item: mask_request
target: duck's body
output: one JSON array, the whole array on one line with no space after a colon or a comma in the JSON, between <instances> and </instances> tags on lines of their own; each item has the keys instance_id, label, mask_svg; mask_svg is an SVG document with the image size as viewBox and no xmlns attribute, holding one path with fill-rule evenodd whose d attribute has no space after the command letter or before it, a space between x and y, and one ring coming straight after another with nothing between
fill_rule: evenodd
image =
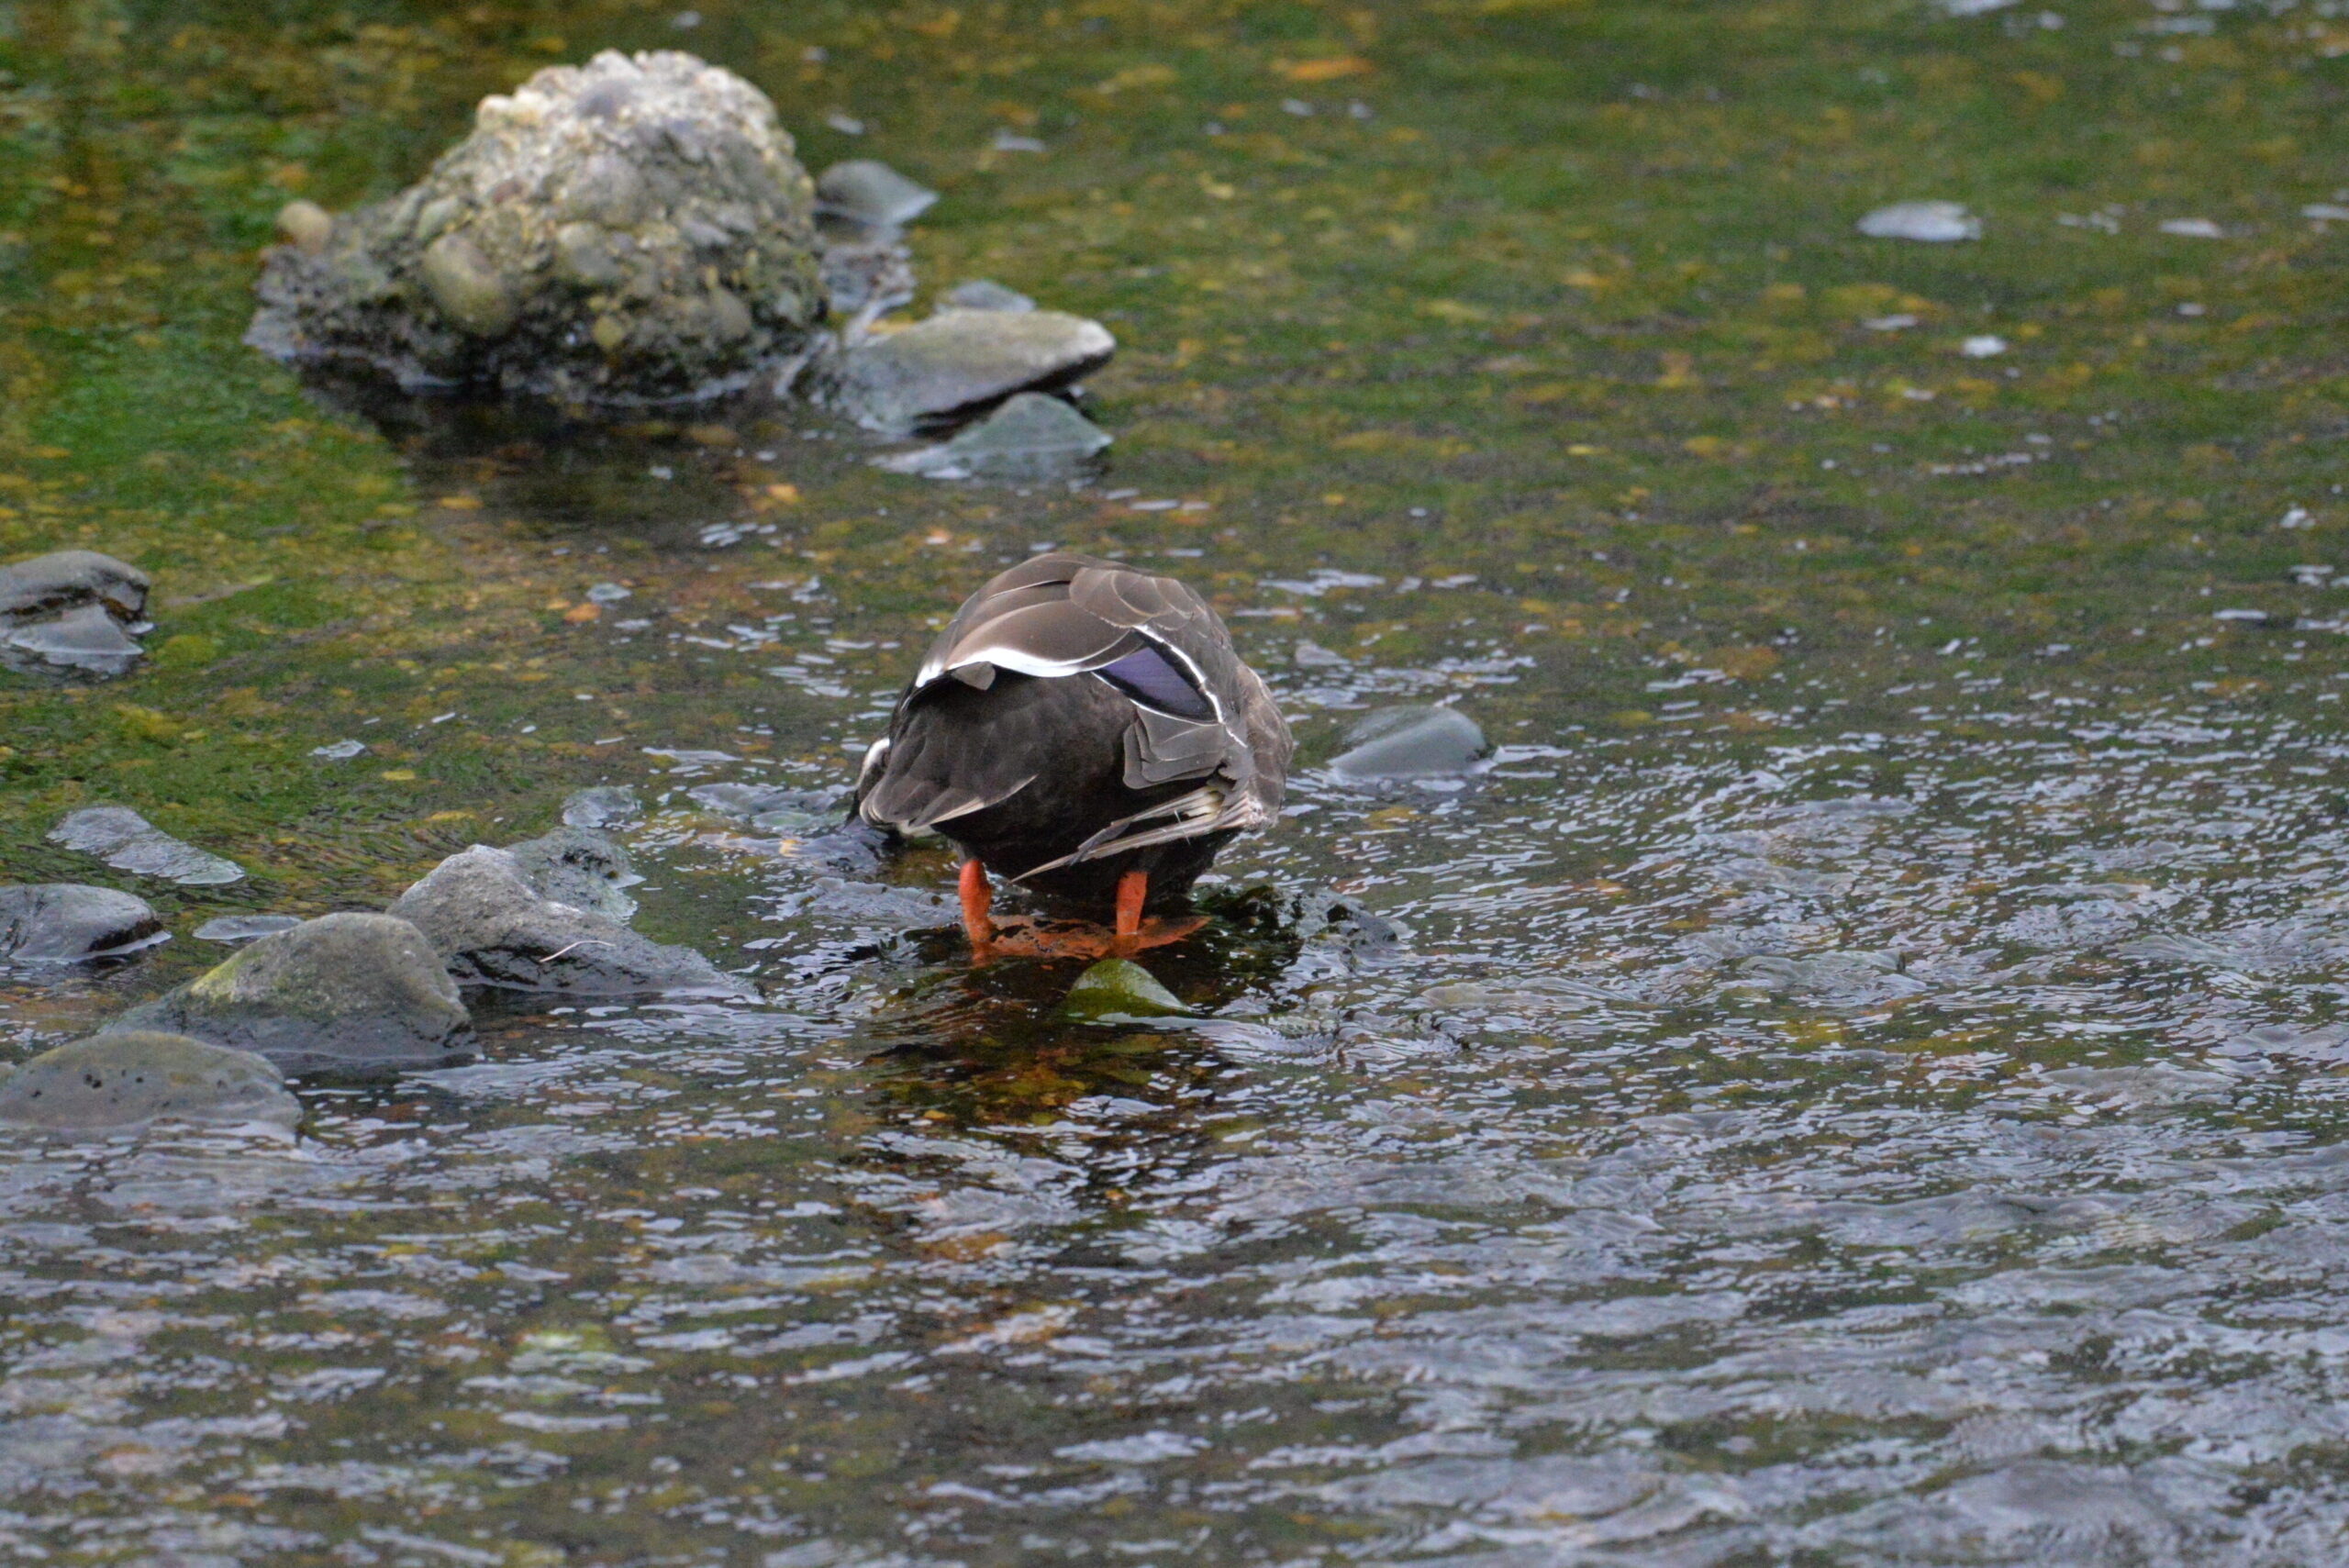
<instances>
[{"instance_id":1,"label":"duck's body","mask_svg":"<svg viewBox=\"0 0 2349 1568\"><path fill-rule=\"evenodd\" d=\"M1123 933L1143 908L1178 903L1231 836L1276 819L1292 748L1288 730L1260 678L1241 662L1217 614L1175 579L1085 556L1048 553L1002 573L972 595L934 643L866 761L858 787L858 812L872 824L904 833L933 829L953 841L974 866L1091 915L1115 908ZM975 940L987 927L984 876L966 865L963 906Z\"/></svg>"}]
</instances>

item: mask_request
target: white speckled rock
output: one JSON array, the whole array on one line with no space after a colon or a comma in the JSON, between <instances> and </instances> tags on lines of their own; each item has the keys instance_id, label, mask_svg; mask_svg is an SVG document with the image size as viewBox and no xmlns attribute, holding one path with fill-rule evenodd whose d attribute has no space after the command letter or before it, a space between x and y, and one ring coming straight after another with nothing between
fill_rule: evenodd
<instances>
[{"instance_id":1,"label":"white speckled rock","mask_svg":"<svg viewBox=\"0 0 2349 1568\"><path fill-rule=\"evenodd\" d=\"M813 188L767 98L743 79L681 52L604 52L584 66L543 70L510 94L482 100L473 132L399 197L336 217L297 212L284 225L289 242L268 253L249 342L284 361L368 365L411 389L468 383L582 402L629 405L694 399L733 391L805 352L826 311L812 222Z\"/></svg>"}]
</instances>

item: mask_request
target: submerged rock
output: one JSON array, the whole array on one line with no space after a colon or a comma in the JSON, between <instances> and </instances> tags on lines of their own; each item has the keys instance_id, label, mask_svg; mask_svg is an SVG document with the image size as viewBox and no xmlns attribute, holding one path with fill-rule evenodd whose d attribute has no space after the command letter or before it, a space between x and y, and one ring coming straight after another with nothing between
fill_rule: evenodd
<instances>
[{"instance_id":1,"label":"submerged rock","mask_svg":"<svg viewBox=\"0 0 2349 1568\"><path fill-rule=\"evenodd\" d=\"M60 821L48 836L51 841L96 857L117 869L195 885L218 885L240 881L246 873L237 863L197 849L161 831L134 811L119 806L96 806L74 811Z\"/></svg>"},{"instance_id":2,"label":"submerged rock","mask_svg":"<svg viewBox=\"0 0 2349 1568\"><path fill-rule=\"evenodd\" d=\"M640 801L634 788L623 786L598 786L577 791L564 800L561 818L566 826L595 829L623 826L640 820L643 812Z\"/></svg>"},{"instance_id":3,"label":"submerged rock","mask_svg":"<svg viewBox=\"0 0 2349 1568\"><path fill-rule=\"evenodd\" d=\"M142 899L117 890L75 884L0 885L0 961L20 963L70 963L121 955L169 940L154 912Z\"/></svg>"},{"instance_id":4,"label":"submerged rock","mask_svg":"<svg viewBox=\"0 0 2349 1568\"><path fill-rule=\"evenodd\" d=\"M706 810L747 823L760 831L796 837L829 831L842 825L840 797L835 792L736 783L723 783L695 787L687 797Z\"/></svg>"},{"instance_id":5,"label":"submerged rock","mask_svg":"<svg viewBox=\"0 0 2349 1568\"><path fill-rule=\"evenodd\" d=\"M1898 203L1871 211L1858 221L1857 228L1865 236L1944 243L1980 239L1982 223L1959 202L1931 200Z\"/></svg>"},{"instance_id":6,"label":"submerged rock","mask_svg":"<svg viewBox=\"0 0 2349 1568\"><path fill-rule=\"evenodd\" d=\"M1088 1021L1130 1018L1170 1017L1186 1014L1190 1009L1143 967L1130 960L1111 958L1097 962L1077 978L1063 1005L1063 1012L1073 1018Z\"/></svg>"},{"instance_id":7,"label":"submerged rock","mask_svg":"<svg viewBox=\"0 0 2349 1568\"><path fill-rule=\"evenodd\" d=\"M1356 723L1346 734L1347 749L1329 764L1334 773L1348 780L1406 780L1459 774L1467 771L1486 751L1486 740L1478 725L1453 707L1409 706L1376 711Z\"/></svg>"},{"instance_id":8,"label":"submerged rock","mask_svg":"<svg viewBox=\"0 0 2349 1568\"><path fill-rule=\"evenodd\" d=\"M1116 350L1115 339L1098 323L1059 312L957 311L948 312L849 348L828 365L829 394L853 418L874 429L896 433L982 410L1022 390L1049 391L1067 386L1107 363Z\"/></svg>"},{"instance_id":9,"label":"submerged rock","mask_svg":"<svg viewBox=\"0 0 2349 1568\"><path fill-rule=\"evenodd\" d=\"M940 445L878 460L891 471L942 479L982 478L1032 482L1078 477L1114 439L1063 400L1039 393L1020 393L1008 399L994 413Z\"/></svg>"},{"instance_id":10,"label":"submerged rock","mask_svg":"<svg viewBox=\"0 0 2349 1568\"><path fill-rule=\"evenodd\" d=\"M131 565L93 551L70 549L0 567L0 664L26 673L78 673L117 676L128 671L144 651L135 636L150 628L142 618L150 584L146 574Z\"/></svg>"},{"instance_id":11,"label":"submerged rock","mask_svg":"<svg viewBox=\"0 0 2349 1568\"><path fill-rule=\"evenodd\" d=\"M600 915L542 896L513 853L477 844L447 859L395 901L390 913L415 924L425 935L451 975L463 984L585 994L678 994L740 996L744 989L690 948L660 945Z\"/></svg>"},{"instance_id":12,"label":"submerged rock","mask_svg":"<svg viewBox=\"0 0 2349 1568\"><path fill-rule=\"evenodd\" d=\"M622 924L636 913L637 904L621 890L644 881L634 873L625 849L599 831L565 826L540 838L507 847L520 875L544 898L577 907Z\"/></svg>"},{"instance_id":13,"label":"submerged rock","mask_svg":"<svg viewBox=\"0 0 2349 1568\"><path fill-rule=\"evenodd\" d=\"M473 1057L471 1020L449 975L423 934L406 921L370 913L338 913L261 939L198 978L124 1016L121 1027L164 1029L265 1056L286 1073L319 1072L368 1076L457 1064Z\"/></svg>"},{"instance_id":14,"label":"submerged rock","mask_svg":"<svg viewBox=\"0 0 2349 1568\"><path fill-rule=\"evenodd\" d=\"M218 917L198 927L192 934L196 940L228 944L242 943L294 929L302 923L299 917L276 914Z\"/></svg>"},{"instance_id":15,"label":"submerged rock","mask_svg":"<svg viewBox=\"0 0 2349 1568\"><path fill-rule=\"evenodd\" d=\"M255 1054L161 1031L132 1030L102 1034L44 1052L0 1080L0 1122L49 1130L99 1130L132 1128L161 1120L218 1124L262 1123L292 1130L301 1120L302 1108L272 1062Z\"/></svg>"},{"instance_id":16,"label":"submerged rock","mask_svg":"<svg viewBox=\"0 0 2349 1568\"><path fill-rule=\"evenodd\" d=\"M411 390L466 383L585 403L634 404L707 397L736 389L805 351L826 310L812 218L814 190L767 98L744 80L681 52L603 52L584 66L542 70L512 94L482 100L473 133L401 195L319 223L307 213L280 216L290 242L268 252L249 342L283 361L365 364Z\"/></svg>"},{"instance_id":17,"label":"submerged rock","mask_svg":"<svg viewBox=\"0 0 2349 1568\"><path fill-rule=\"evenodd\" d=\"M828 216L846 218L877 228L896 228L912 220L940 200L939 195L876 160L862 159L840 162L826 169L814 183L818 209Z\"/></svg>"},{"instance_id":18,"label":"submerged rock","mask_svg":"<svg viewBox=\"0 0 2349 1568\"><path fill-rule=\"evenodd\" d=\"M1025 313L1036 310L1036 302L1029 296L988 280L970 280L957 285L938 299L937 311L964 310Z\"/></svg>"}]
</instances>

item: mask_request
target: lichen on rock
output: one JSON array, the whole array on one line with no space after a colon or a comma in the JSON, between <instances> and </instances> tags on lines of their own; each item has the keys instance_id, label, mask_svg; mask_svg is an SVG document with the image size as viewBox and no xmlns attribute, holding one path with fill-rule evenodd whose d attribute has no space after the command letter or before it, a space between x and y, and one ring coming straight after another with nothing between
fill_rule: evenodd
<instances>
[{"instance_id":1,"label":"lichen on rock","mask_svg":"<svg viewBox=\"0 0 2349 1568\"><path fill-rule=\"evenodd\" d=\"M603 52L584 66L543 70L512 93L483 100L473 133L399 196L329 218L307 206L280 220L288 242L268 252L248 342L289 362L365 365L411 391L470 385L588 404L639 405L718 396L804 353L826 310L812 220L814 189L768 99L747 81L681 52Z\"/></svg>"}]
</instances>

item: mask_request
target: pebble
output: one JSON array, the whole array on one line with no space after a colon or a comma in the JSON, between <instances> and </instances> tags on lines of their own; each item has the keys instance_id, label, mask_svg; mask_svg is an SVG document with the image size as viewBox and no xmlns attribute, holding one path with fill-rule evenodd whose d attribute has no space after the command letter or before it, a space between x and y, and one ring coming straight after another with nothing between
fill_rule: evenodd
<instances>
[{"instance_id":1,"label":"pebble","mask_svg":"<svg viewBox=\"0 0 2349 1568\"><path fill-rule=\"evenodd\" d=\"M970 280L957 285L940 297L938 310L963 310L1024 313L1036 309L1036 302L1029 296L988 280Z\"/></svg>"},{"instance_id":2,"label":"pebble","mask_svg":"<svg viewBox=\"0 0 2349 1568\"><path fill-rule=\"evenodd\" d=\"M242 943L294 929L302 923L299 917L281 915L242 915L216 917L198 927L192 934L197 940L227 944Z\"/></svg>"},{"instance_id":3,"label":"pebble","mask_svg":"<svg viewBox=\"0 0 2349 1568\"><path fill-rule=\"evenodd\" d=\"M1061 1008L1066 1016L1083 1021L1106 1021L1129 1018L1150 1018L1185 1015L1190 1010L1144 967L1130 960L1114 958L1098 961L1084 972L1074 984Z\"/></svg>"},{"instance_id":4,"label":"pebble","mask_svg":"<svg viewBox=\"0 0 2349 1568\"><path fill-rule=\"evenodd\" d=\"M169 940L153 910L144 900L117 890L75 884L0 885L0 960L21 964L74 963L102 958L117 957Z\"/></svg>"},{"instance_id":5,"label":"pebble","mask_svg":"<svg viewBox=\"0 0 2349 1568\"><path fill-rule=\"evenodd\" d=\"M896 472L942 479L983 478L1032 482L1077 477L1114 439L1063 400L1041 393L1020 393L1008 399L994 413L940 445L878 460L882 465Z\"/></svg>"},{"instance_id":6,"label":"pebble","mask_svg":"<svg viewBox=\"0 0 2349 1568\"><path fill-rule=\"evenodd\" d=\"M453 983L422 932L406 921L383 915L352 912L328 915L258 940L205 974L125 1015L117 1028L159 1029L264 1056L284 1072L369 1077L457 1064L473 1055L472 1023Z\"/></svg>"},{"instance_id":7,"label":"pebble","mask_svg":"<svg viewBox=\"0 0 2349 1568\"><path fill-rule=\"evenodd\" d=\"M1408 780L1459 774L1468 771L1486 748L1480 727L1454 707L1407 706L1375 711L1357 722L1345 736L1347 749L1329 764L1340 778L1352 781Z\"/></svg>"},{"instance_id":8,"label":"pebble","mask_svg":"<svg viewBox=\"0 0 2349 1568\"><path fill-rule=\"evenodd\" d=\"M368 749L364 743L354 740L346 739L315 748L310 754L315 757L333 761L347 761L362 754Z\"/></svg>"},{"instance_id":9,"label":"pebble","mask_svg":"<svg viewBox=\"0 0 2349 1568\"><path fill-rule=\"evenodd\" d=\"M985 408L1019 391L1056 391L1107 363L1117 348L1114 338L1097 322L1054 311L1011 312L953 310L864 342L841 355L831 368L834 395L852 417L874 429L894 432Z\"/></svg>"},{"instance_id":10,"label":"pebble","mask_svg":"<svg viewBox=\"0 0 2349 1568\"><path fill-rule=\"evenodd\" d=\"M97 857L117 869L193 885L217 885L239 882L246 873L237 863L199 850L161 831L134 811L119 806L95 806L74 811L60 821L48 836L51 842Z\"/></svg>"},{"instance_id":11,"label":"pebble","mask_svg":"<svg viewBox=\"0 0 2349 1568\"><path fill-rule=\"evenodd\" d=\"M1876 209L1858 220L1858 231L1870 237L1942 243L1978 239L1982 231L1981 221L1960 203L1937 200L1901 202Z\"/></svg>"},{"instance_id":12,"label":"pebble","mask_svg":"<svg viewBox=\"0 0 2349 1568\"><path fill-rule=\"evenodd\" d=\"M824 171L815 183L818 210L876 227L896 227L910 221L934 205L940 195L875 160L861 159L836 163Z\"/></svg>"},{"instance_id":13,"label":"pebble","mask_svg":"<svg viewBox=\"0 0 2349 1568\"><path fill-rule=\"evenodd\" d=\"M126 673L144 652L135 635L150 629L142 618L151 583L145 573L122 562L90 550L70 549L0 566L0 663L25 673L66 671L106 676Z\"/></svg>"},{"instance_id":14,"label":"pebble","mask_svg":"<svg viewBox=\"0 0 2349 1568\"><path fill-rule=\"evenodd\" d=\"M574 793L564 800L561 817L566 825L578 828L601 828L623 826L641 820L642 807L636 791L628 785L590 787Z\"/></svg>"},{"instance_id":15,"label":"pebble","mask_svg":"<svg viewBox=\"0 0 2349 1568\"><path fill-rule=\"evenodd\" d=\"M213 1124L265 1124L291 1131L302 1118L301 1104L286 1089L278 1069L260 1055L174 1034L143 1029L105 1033L46 1051L0 1080L0 1122L46 1130L117 1130L165 1120Z\"/></svg>"}]
</instances>

